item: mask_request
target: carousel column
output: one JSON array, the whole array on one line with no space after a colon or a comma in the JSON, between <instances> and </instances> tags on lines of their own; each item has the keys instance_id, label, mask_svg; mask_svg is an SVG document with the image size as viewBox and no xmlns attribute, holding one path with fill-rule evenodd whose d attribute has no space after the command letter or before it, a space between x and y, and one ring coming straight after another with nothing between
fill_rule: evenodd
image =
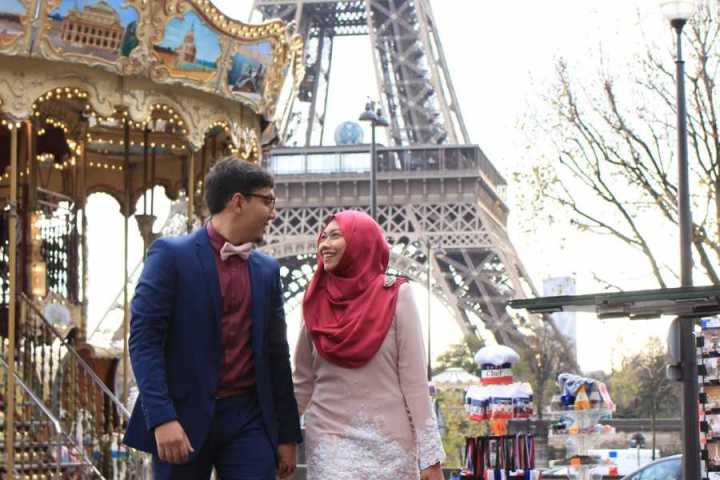
<instances>
[{"instance_id":1,"label":"carousel column","mask_svg":"<svg viewBox=\"0 0 720 480\"><path fill-rule=\"evenodd\" d=\"M155 181L156 171L157 151L156 147L153 143L152 147L150 167L150 182L154 187ZM150 196L150 214L154 216L154 188L152 188Z\"/></svg>"},{"instance_id":2,"label":"carousel column","mask_svg":"<svg viewBox=\"0 0 720 480\"><path fill-rule=\"evenodd\" d=\"M195 151L192 145L189 145L190 153L187 164L188 165L187 180L187 232L192 233L194 214L194 208L195 204L194 200L195 194Z\"/></svg>"},{"instance_id":3,"label":"carousel column","mask_svg":"<svg viewBox=\"0 0 720 480\"><path fill-rule=\"evenodd\" d=\"M127 116L125 116L124 125L124 163L123 167L124 177L124 197L123 201L124 229L124 275L123 298L123 308L124 313L123 324L123 355L122 359L123 379L123 392L122 399L123 405L127 405L128 396L129 374L129 357L128 344L130 313L129 310L129 293L128 289L129 279L129 269L128 265L129 261L129 218L131 210L131 198L130 143L130 124Z\"/></svg>"},{"instance_id":4,"label":"carousel column","mask_svg":"<svg viewBox=\"0 0 720 480\"><path fill-rule=\"evenodd\" d=\"M87 137L87 122L85 122L78 144L78 167L77 171L78 179L78 196L80 204L81 218L81 228L82 232L80 236L81 248L81 283L82 297L80 317L80 323L81 341L85 342L87 338L88 316L88 298L87 294L88 282L88 259L87 230L87 217L86 213L87 201L87 158L85 141Z\"/></svg>"},{"instance_id":5,"label":"carousel column","mask_svg":"<svg viewBox=\"0 0 720 480\"><path fill-rule=\"evenodd\" d=\"M199 204L197 208L201 219L201 223L204 223L208 217L208 212L204 200L204 179L208 171L206 155L207 157L207 150L206 146L207 136L203 140L203 144L200 151L200 171L197 184L198 186L198 200Z\"/></svg>"},{"instance_id":6,"label":"carousel column","mask_svg":"<svg viewBox=\"0 0 720 480\"><path fill-rule=\"evenodd\" d=\"M14 479L15 439L15 395L16 391L15 378L15 361L16 293L17 233L18 161L17 149L18 141L18 129L11 122L10 127L10 199L9 222L9 247L8 251L9 275L8 336L6 398L5 444L6 456L5 462L7 477L10 480Z\"/></svg>"},{"instance_id":7,"label":"carousel column","mask_svg":"<svg viewBox=\"0 0 720 480\"><path fill-rule=\"evenodd\" d=\"M154 182L149 180L149 176L151 168L149 157L149 136L150 130L146 125L143 136L143 185L142 189L143 201L143 210L142 214L136 214L135 216L140 233L143 239L143 257L145 257L150 246L157 236L153 232L153 228L156 218L152 212L152 204L154 200L152 190L150 194L151 200L151 206L148 210L148 187L153 188Z\"/></svg>"},{"instance_id":8,"label":"carousel column","mask_svg":"<svg viewBox=\"0 0 720 480\"><path fill-rule=\"evenodd\" d=\"M212 138L211 159L211 163L214 165L217 161L218 160L217 155L217 137L218 133L214 134Z\"/></svg>"},{"instance_id":9,"label":"carousel column","mask_svg":"<svg viewBox=\"0 0 720 480\"><path fill-rule=\"evenodd\" d=\"M27 173L25 177L23 197L22 201L28 206L25 210L27 214L23 216L23 245L29 246L28 254L24 256L25 260L21 268L19 284L23 286L23 291L32 293L33 288L33 265L41 254L33 247L32 238L33 224L36 218L34 214L38 209L38 178L37 167L34 160L36 156L36 145L35 124L34 120L27 120L25 124L24 139L20 142L20 158L18 167L21 173L24 169ZM20 315L18 324L22 325L24 321L24 309Z\"/></svg>"}]
</instances>

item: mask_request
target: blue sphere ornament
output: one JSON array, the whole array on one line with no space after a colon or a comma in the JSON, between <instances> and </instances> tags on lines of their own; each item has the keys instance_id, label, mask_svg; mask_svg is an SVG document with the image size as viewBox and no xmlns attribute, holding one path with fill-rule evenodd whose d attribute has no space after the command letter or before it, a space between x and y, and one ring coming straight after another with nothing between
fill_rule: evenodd
<instances>
[{"instance_id":1,"label":"blue sphere ornament","mask_svg":"<svg viewBox=\"0 0 720 480\"><path fill-rule=\"evenodd\" d=\"M345 121L336 128L334 137L337 145L357 145L362 143L364 134L363 130L360 124L352 121Z\"/></svg>"}]
</instances>

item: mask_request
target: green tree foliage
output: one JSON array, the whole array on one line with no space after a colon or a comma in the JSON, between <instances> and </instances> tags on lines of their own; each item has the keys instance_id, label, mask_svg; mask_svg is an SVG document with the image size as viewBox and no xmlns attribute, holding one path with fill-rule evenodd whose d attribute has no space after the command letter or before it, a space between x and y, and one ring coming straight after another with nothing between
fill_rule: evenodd
<instances>
[{"instance_id":1,"label":"green tree foliage","mask_svg":"<svg viewBox=\"0 0 720 480\"><path fill-rule=\"evenodd\" d=\"M680 384L667 379L665 373L665 367L667 363L665 347L662 341L656 337L652 337L647 342L641 353L628 356L622 359L618 368L613 369L608 378L608 388L617 407L615 416L622 418L646 418L651 417L669 418L678 417L680 410Z\"/></svg>"},{"instance_id":2,"label":"green tree foliage","mask_svg":"<svg viewBox=\"0 0 720 480\"><path fill-rule=\"evenodd\" d=\"M466 437L478 436L486 433L485 427L478 422L472 421L467 418L464 405L464 398L465 394L463 389L449 389L438 392L437 399L442 419L442 438L447 457L445 465L452 468L462 466ZM441 355L437 357L433 370L433 374L437 374L449 368L461 368L474 375L480 376L480 370L474 361L474 354L485 345L483 341L474 335L467 335L462 342L452 345Z\"/></svg>"},{"instance_id":3,"label":"green tree foliage","mask_svg":"<svg viewBox=\"0 0 720 480\"><path fill-rule=\"evenodd\" d=\"M625 358L621 361L620 368L612 372L608 381L611 394L617 406L616 416L630 418L651 418L652 446L654 452L656 441L655 435L657 418L677 417L680 413L680 384L669 380L665 376L666 354L663 342L656 337L651 337L642 352Z\"/></svg>"},{"instance_id":4,"label":"green tree foliage","mask_svg":"<svg viewBox=\"0 0 720 480\"><path fill-rule=\"evenodd\" d=\"M442 354L438 356L434 364L433 375L452 367L458 367L463 369L469 373L480 376L480 368L474 363L474 355L478 350L484 346L483 340L474 335L466 335L463 342L452 345Z\"/></svg>"},{"instance_id":5,"label":"green tree foliage","mask_svg":"<svg viewBox=\"0 0 720 480\"><path fill-rule=\"evenodd\" d=\"M467 419L464 407L464 391L461 389L444 390L436 395L444 425L442 432L442 439L447 457L444 465L450 468L461 467L464 454L465 442L465 438L487 434L484 424Z\"/></svg>"}]
</instances>

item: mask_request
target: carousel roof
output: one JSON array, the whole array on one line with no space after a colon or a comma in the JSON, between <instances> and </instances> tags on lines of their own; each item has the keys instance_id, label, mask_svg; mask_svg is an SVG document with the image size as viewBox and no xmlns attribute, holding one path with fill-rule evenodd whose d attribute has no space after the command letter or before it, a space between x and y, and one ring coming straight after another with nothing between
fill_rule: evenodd
<instances>
[{"instance_id":1,"label":"carousel roof","mask_svg":"<svg viewBox=\"0 0 720 480\"><path fill-rule=\"evenodd\" d=\"M246 107L263 119L263 125L271 125L281 121L284 104L292 99L303 74L302 38L283 22L275 19L258 25L245 24L224 15L209 0L168 0L161 2L141 0L55 0L43 2L34 10L35 0L14 0L0 3L0 63L9 66L0 79L0 102L0 109L9 118L24 119L32 117L35 102L44 93L67 87L85 92L93 110L106 118L119 109L126 110L134 122L146 122L151 108L158 103L173 105L187 117L194 110L198 118L205 114L200 108L229 111L223 120L228 123ZM187 125L194 144L199 145L208 125ZM2 63L1 56L14 56L16 61Z\"/></svg>"}]
</instances>

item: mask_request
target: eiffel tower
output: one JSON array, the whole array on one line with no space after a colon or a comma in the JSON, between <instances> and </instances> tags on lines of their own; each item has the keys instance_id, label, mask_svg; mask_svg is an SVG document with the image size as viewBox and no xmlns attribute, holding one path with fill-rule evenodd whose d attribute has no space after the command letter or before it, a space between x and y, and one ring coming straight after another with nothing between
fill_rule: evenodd
<instances>
[{"instance_id":1,"label":"eiffel tower","mask_svg":"<svg viewBox=\"0 0 720 480\"><path fill-rule=\"evenodd\" d=\"M369 207L369 145L322 146L334 42L341 36L370 36L381 107L389 115L389 145L377 148L378 184L378 218L392 245L391 268L423 284L432 278L432 290L453 312L464 334L480 334L483 329L489 330L500 343L523 349L522 319L505 309L506 300L535 292L506 231L508 209L501 194L507 183L477 145L471 143L452 83L429 0L255 0L254 8L266 19L277 18L294 22L306 45L306 74L280 137L289 139L266 158L267 165L275 175L279 214L271 229L264 249L282 261L286 300L292 308L297 305L313 271L316 236L325 218L339 208L365 208Z\"/></svg>"}]
</instances>

